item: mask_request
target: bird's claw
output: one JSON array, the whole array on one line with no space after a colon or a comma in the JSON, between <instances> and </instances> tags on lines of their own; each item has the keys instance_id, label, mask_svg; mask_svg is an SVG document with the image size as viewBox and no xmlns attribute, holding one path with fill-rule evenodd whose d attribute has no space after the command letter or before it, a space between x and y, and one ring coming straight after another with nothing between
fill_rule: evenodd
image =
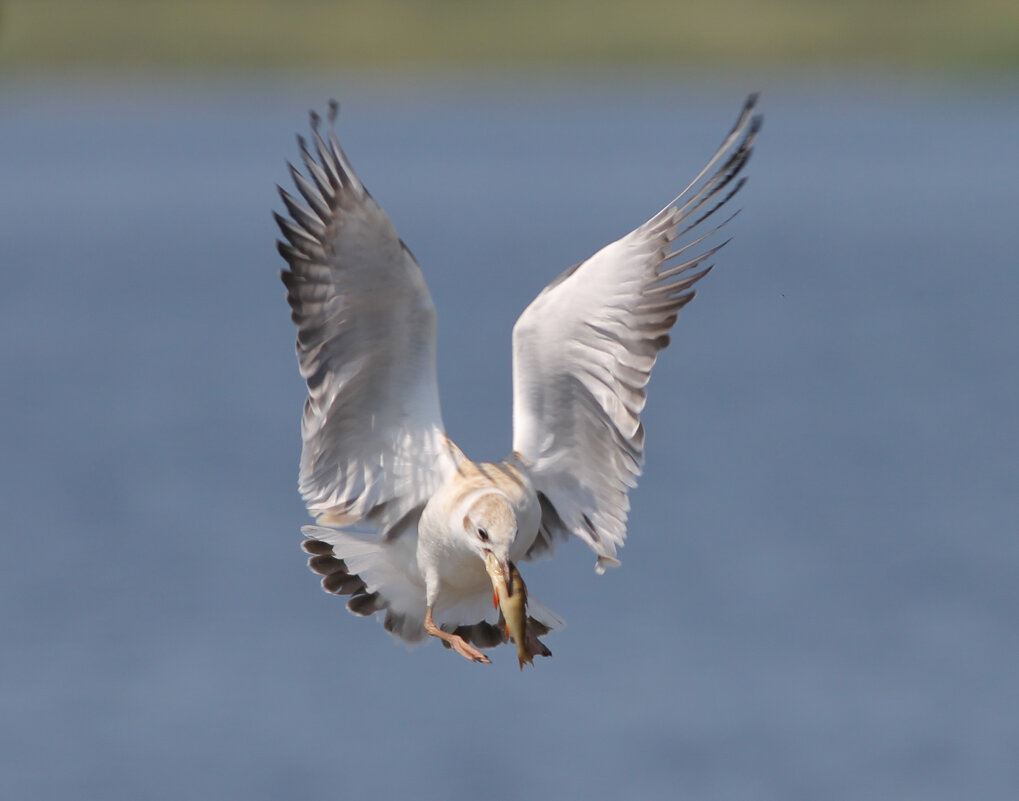
<instances>
[{"instance_id":1,"label":"bird's claw","mask_svg":"<svg viewBox=\"0 0 1019 801\"><path fill-rule=\"evenodd\" d=\"M450 645L458 654L471 661L477 663L490 664L490 659L478 649L466 642L463 638L458 635L454 635L454 637L449 641Z\"/></svg>"}]
</instances>

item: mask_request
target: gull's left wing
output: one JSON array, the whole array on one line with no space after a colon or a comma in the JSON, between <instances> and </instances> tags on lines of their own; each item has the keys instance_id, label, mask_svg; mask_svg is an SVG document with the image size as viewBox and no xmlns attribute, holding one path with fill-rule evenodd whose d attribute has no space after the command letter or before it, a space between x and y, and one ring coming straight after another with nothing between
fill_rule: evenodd
<instances>
[{"instance_id":1,"label":"gull's left wing","mask_svg":"<svg viewBox=\"0 0 1019 801\"><path fill-rule=\"evenodd\" d=\"M445 435L440 410L436 374L435 308L421 271L387 215L367 191L348 162L332 130L323 138L313 113L312 146L299 137L305 176L291 165L291 176L304 202L279 189L290 218L274 215L285 239L278 246L289 267L282 274L297 331L297 355L309 391L302 422L303 444L299 488L309 510L323 524L340 527L362 525L390 537L415 527L423 504L455 467L461 455ZM336 118L336 103L330 106L330 123Z\"/></svg>"},{"instance_id":2,"label":"gull's left wing","mask_svg":"<svg viewBox=\"0 0 1019 801\"><path fill-rule=\"evenodd\" d=\"M644 433L639 417L646 400L645 388L659 351L669 343L668 333L680 309L694 297L693 285L711 269L703 266L726 242L713 246L704 243L727 219L716 225L708 220L740 189L745 179L739 176L748 159L761 122L754 95L748 99L738 121L708 164L680 196L645 224L564 273L538 296L519 317L513 331L513 447L528 466L542 509L541 530L531 554L553 547L554 540L572 534L586 542L598 555L597 570L619 563L615 554L624 541L629 504L627 494L642 470Z\"/></svg>"}]
</instances>

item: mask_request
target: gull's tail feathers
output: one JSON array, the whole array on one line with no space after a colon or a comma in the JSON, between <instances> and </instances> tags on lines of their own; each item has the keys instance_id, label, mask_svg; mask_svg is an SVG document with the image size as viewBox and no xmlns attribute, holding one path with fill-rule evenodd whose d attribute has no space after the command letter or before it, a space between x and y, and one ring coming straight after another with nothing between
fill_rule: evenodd
<instances>
[{"instance_id":1,"label":"gull's tail feathers","mask_svg":"<svg viewBox=\"0 0 1019 801\"><path fill-rule=\"evenodd\" d=\"M531 594L529 593L527 597L527 611L531 622L538 625L543 630L538 632L541 636L549 632L563 629L566 625L565 621L555 612L543 604Z\"/></svg>"},{"instance_id":2,"label":"gull's tail feathers","mask_svg":"<svg viewBox=\"0 0 1019 801\"><path fill-rule=\"evenodd\" d=\"M379 542L365 535L321 526L307 525L301 531L307 538L302 546L309 555L309 568L322 576L322 588L331 594L351 596L346 606L352 613L364 616L378 614L386 630L406 643L416 643L424 639L424 582L417 570L414 550L416 539L405 538Z\"/></svg>"},{"instance_id":3,"label":"gull's tail feathers","mask_svg":"<svg viewBox=\"0 0 1019 801\"><path fill-rule=\"evenodd\" d=\"M423 624L425 616L424 581L417 569L415 555L416 537L379 541L366 534L322 526L308 525L301 530L307 538L301 546L309 556L309 569L322 576L322 588L331 594L351 596L346 606L352 613L363 616L378 615L385 629L395 637L409 644L419 643L426 638ZM444 630L456 633L479 648L493 648L508 641L503 620L491 604L491 594L483 593L462 598L436 609L436 621ZM528 630L539 637L566 625L558 615L533 597L528 597ZM477 620L470 624L461 624L462 620Z\"/></svg>"}]
</instances>

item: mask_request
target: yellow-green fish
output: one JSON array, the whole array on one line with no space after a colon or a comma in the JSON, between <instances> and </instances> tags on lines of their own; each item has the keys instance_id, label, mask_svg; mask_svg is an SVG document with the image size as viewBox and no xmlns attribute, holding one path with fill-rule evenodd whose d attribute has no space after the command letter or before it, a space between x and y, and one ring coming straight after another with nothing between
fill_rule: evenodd
<instances>
[{"instance_id":1,"label":"yellow-green fish","mask_svg":"<svg viewBox=\"0 0 1019 801\"><path fill-rule=\"evenodd\" d=\"M509 562L510 574L507 584L498 586L498 605L502 612L506 627L506 631L516 645L519 664L522 671L524 663L533 664L532 654L528 648L527 633L527 594L526 587L519 572L514 564ZM502 592L505 585L505 594Z\"/></svg>"},{"instance_id":2,"label":"yellow-green fish","mask_svg":"<svg viewBox=\"0 0 1019 801\"><path fill-rule=\"evenodd\" d=\"M517 568L511 561L504 566L493 557L486 557L486 563L493 585L493 605L501 611L506 634L516 644L519 665L522 670L525 663L533 664L533 655L551 656L551 652L535 635L528 630L527 599L527 591L526 586Z\"/></svg>"}]
</instances>

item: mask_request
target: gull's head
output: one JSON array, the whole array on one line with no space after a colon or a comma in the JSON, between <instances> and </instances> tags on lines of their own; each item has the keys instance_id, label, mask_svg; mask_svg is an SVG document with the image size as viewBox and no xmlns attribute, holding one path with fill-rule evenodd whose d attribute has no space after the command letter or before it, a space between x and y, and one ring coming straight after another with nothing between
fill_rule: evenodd
<instances>
[{"instance_id":1,"label":"gull's head","mask_svg":"<svg viewBox=\"0 0 1019 801\"><path fill-rule=\"evenodd\" d=\"M512 581L509 557L511 548L517 533L517 521L511 504L505 496L497 492L483 494L471 504L463 520L464 529L472 548L484 562L496 593L501 589L503 593L507 593L507 582Z\"/></svg>"}]
</instances>

